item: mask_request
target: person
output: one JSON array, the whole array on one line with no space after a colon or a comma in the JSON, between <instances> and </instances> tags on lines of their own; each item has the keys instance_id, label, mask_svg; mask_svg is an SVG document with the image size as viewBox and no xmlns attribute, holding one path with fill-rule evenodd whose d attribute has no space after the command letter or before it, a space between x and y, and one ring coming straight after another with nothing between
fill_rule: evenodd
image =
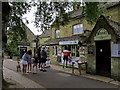
<instances>
[{"instance_id":1,"label":"person","mask_svg":"<svg viewBox=\"0 0 120 90\"><path fill-rule=\"evenodd\" d=\"M40 71L46 72L47 71L43 68L45 68L45 64L47 60L47 54L45 50L45 47L43 47L40 53L41 55L41 67Z\"/></svg>"},{"instance_id":2,"label":"person","mask_svg":"<svg viewBox=\"0 0 120 90\"><path fill-rule=\"evenodd\" d=\"M37 68L41 69L41 56L40 51L41 53L41 47L39 47L37 51L38 59L39 67Z\"/></svg>"},{"instance_id":3,"label":"person","mask_svg":"<svg viewBox=\"0 0 120 90\"><path fill-rule=\"evenodd\" d=\"M28 69L27 73L31 72L32 64L31 59L32 55L33 54L29 55L28 60L28 64L27 65ZM31 50L31 52L32 52L32 51Z\"/></svg>"},{"instance_id":4,"label":"person","mask_svg":"<svg viewBox=\"0 0 120 90\"><path fill-rule=\"evenodd\" d=\"M21 64L22 62L22 69L23 75L26 74L26 70L28 62L28 60L30 56L31 54L32 56L32 52L33 51L29 50L25 53L24 54L22 57Z\"/></svg>"},{"instance_id":5,"label":"person","mask_svg":"<svg viewBox=\"0 0 120 90\"><path fill-rule=\"evenodd\" d=\"M16 62L18 63L16 67L17 68L17 72L19 72L20 71L21 73L21 69L20 62L18 61Z\"/></svg>"},{"instance_id":6,"label":"person","mask_svg":"<svg viewBox=\"0 0 120 90\"><path fill-rule=\"evenodd\" d=\"M38 60L38 55L37 52L34 58L33 65L33 74L37 74L37 70ZM34 71L34 67L36 67L36 72Z\"/></svg>"},{"instance_id":7,"label":"person","mask_svg":"<svg viewBox=\"0 0 120 90\"><path fill-rule=\"evenodd\" d=\"M63 61L64 59L63 64L63 69L64 67L65 62L66 63L66 67L67 69L67 65L69 54L70 53L68 49L67 48L66 46L65 49L63 51Z\"/></svg>"}]
</instances>

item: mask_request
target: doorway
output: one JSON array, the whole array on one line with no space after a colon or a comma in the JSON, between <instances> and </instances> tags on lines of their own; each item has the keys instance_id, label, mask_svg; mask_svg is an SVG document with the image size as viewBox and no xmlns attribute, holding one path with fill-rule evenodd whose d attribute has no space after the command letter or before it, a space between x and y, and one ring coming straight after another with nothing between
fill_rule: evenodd
<instances>
[{"instance_id":1,"label":"doorway","mask_svg":"<svg viewBox=\"0 0 120 90\"><path fill-rule=\"evenodd\" d=\"M111 49L110 45L111 47L110 40L106 40L104 41L96 41L96 74L109 77L111 76Z\"/></svg>"}]
</instances>

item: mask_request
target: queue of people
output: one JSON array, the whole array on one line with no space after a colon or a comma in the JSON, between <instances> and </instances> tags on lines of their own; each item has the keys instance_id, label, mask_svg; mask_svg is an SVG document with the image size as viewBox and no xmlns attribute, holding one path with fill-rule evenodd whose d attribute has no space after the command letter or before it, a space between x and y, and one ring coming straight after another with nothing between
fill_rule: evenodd
<instances>
[{"instance_id":1,"label":"queue of people","mask_svg":"<svg viewBox=\"0 0 120 90\"><path fill-rule=\"evenodd\" d=\"M22 65L22 69L21 69L23 74L29 73L33 72L31 73L36 74L38 72L38 68L40 71L46 72L45 68L45 64L47 60L47 54L45 50L45 47L41 48L40 46L36 53L34 57L32 57L32 50L29 50L25 53L24 54L22 57L21 63Z\"/></svg>"}]
</instances>

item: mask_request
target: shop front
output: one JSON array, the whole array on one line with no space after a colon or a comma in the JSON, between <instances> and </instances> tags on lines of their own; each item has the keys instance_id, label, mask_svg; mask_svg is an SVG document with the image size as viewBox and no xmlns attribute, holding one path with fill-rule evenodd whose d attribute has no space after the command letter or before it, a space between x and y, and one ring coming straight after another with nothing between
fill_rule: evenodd
<instances>
[{"instance_id":1,"label":"shop front","mask_svg":"<svg viewBox=\"0 0 120 90\"><path fill-rule=\"evenodd\" d=\"M88 63L87 72L92 74L103 75L101 76L111 77L115 79L120 79L119 72L120 74L119 62L120 64L120 52L119 54L120 50L120 31L118 29L119 24L111 20L110 20L103 16L101 16L98 20L90 35L88 39L87 48L88 46L87 63Z\"/></svg>"},{"instance_id":2,"label":"shop front","mask_svg":"<svg viewBox=\"0 0 120 90\"><path fill-rule=\"evenodd\" d=\"M80 58L80 51L81 49L82 51L85 49L82 50L81 47L84 47L82 42L84 42L84 41L86 37L84 36L77 35L75 36L66 37L62 38L52 39L46 42L46 46L47 45L51 46L49 47L50 53L49 54L52 60L62 63L60 62L64 62L63 61L62 53L65 47L67 46L67 47L71 54L71 57L74 58L75 61L78 61ZM60 58L61 56L61 60Z\"/></svg>"},{"instance_id":3,"label":"shop front","mask_svg":"<svg viewBox=\"0 0 120 90\"><path fill-rule=\"evenodd\" d=\"M77 40L73 40L69 41L60 41L59 44L62 48L62 51L65 49L66 46L71 55L69 56L71 56L71 60L68 61L68 64L69 66L73 64L72 63L73 59L75 63L75 67L78 68L77 61L78 63L79 57L79 41ZM63 58L63 57L62 55L61 61L62 65L64 61ZM61 53L62 53L63 52L61 52Z\"/></svg>"}]
</instances>

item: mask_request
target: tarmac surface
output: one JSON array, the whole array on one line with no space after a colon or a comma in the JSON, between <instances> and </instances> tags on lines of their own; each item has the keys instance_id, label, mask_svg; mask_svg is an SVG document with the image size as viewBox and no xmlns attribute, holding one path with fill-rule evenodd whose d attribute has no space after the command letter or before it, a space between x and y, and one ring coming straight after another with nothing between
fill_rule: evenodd
<instances>
[{"instance_id":1,"label":"tarmac surface","mask_svg":"<svg viewBox=\"0 0 120 90\"><path fill-rule=\"evenodd\" d=\"M12 86L12 88L19 88L20 85L20 88L40 88L44 89L51 88L115 88L115 89L119 88L119 82L107 77L102 77L102 76L86 74L85 71L82 71L82 75L79 75L79 74L78 70L75 70L75 75L71 74L71 68L62 68L61 66L55 65L51 65L51 67L50 68L46 68L47 72L44 72L38 71L38 74L32 75L34 74L30 73L26 75L25 76L20 73L22 72L16 72L16 65L17 65L16 61L10 60L11 59L8 59L4 60L4 78L10 80L10 79L18 83L18 87Z\"/></svg>"}]
</instances>

